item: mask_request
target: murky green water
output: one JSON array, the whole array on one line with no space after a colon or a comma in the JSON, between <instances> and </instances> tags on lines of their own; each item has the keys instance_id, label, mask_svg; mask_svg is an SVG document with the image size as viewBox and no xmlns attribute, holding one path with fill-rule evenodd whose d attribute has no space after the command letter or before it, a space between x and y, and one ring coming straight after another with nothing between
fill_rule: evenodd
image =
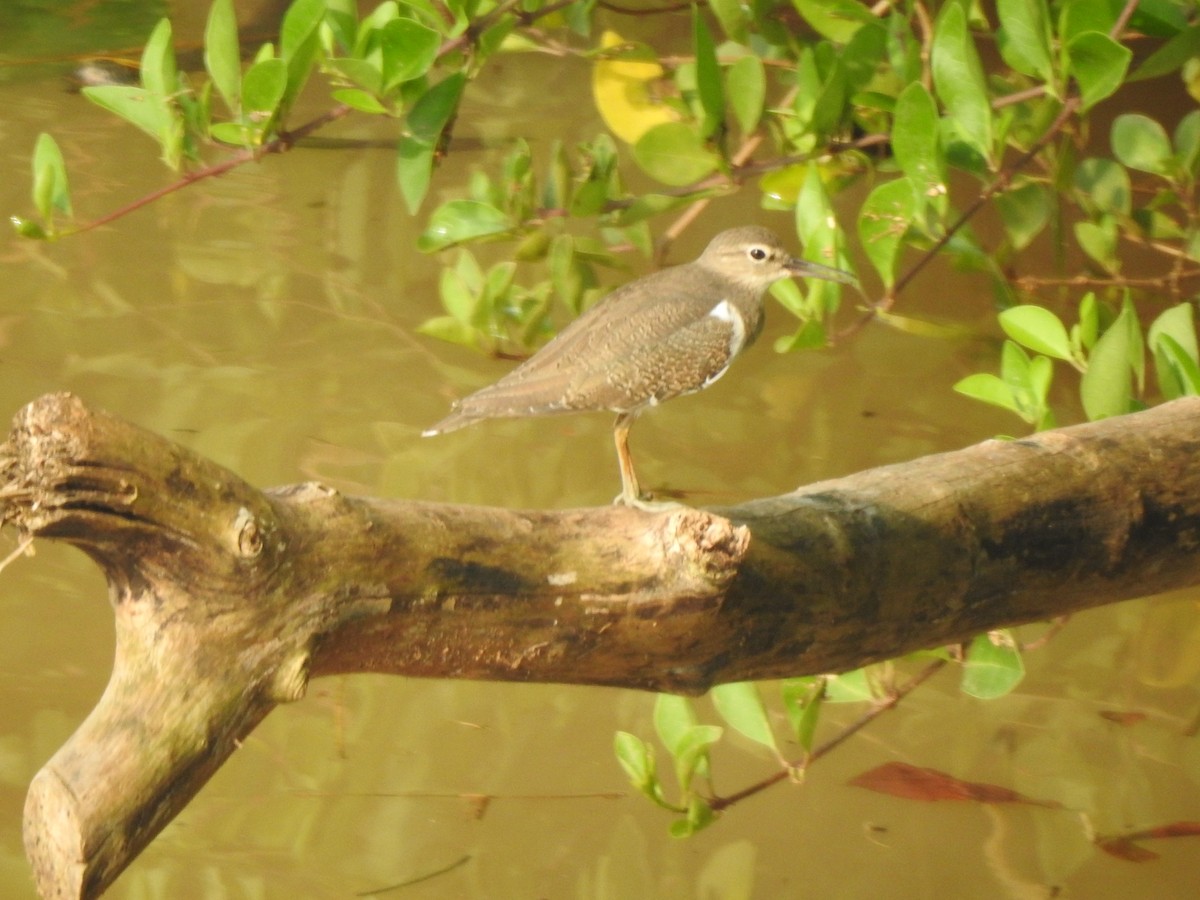
<instances>
[{"instance_id":1,"label":"murky green water","mask_svg":"<svg viewBox=\"0 0 1200 900\"><path fill-rule=\"evenodd\" d=\"M1087 843L1087 827L1106 832L1200 817L1200 749L1181 732L1198 707L1196 601L1187 596L1155 604L1136 602L1080 615L1049 649L1029 657L1030 675L1016 696L986 705L960 696L948 674L814 769L803 789L781 787L733 809L718 826L688 842L667 837L667 819L629 793L609 749L617 727L650 736L651 696L622 691L357 677L316 681L306 701L275 712L210 784L115 885L113 898L339 898L453 868L388 897L1044 897L1057 887L1070 897L1193 896L1200 887L1194 841L1160 841L1161 860L1136 865L1107 857ZM208 455L262 486L317 478L351 493L508 505L561 507L607 503L619 488L607 416L491 423L431 441L417 437L458 396L493 379L509 366L415 335L414 325L437 312L437 262L412 250L419 224L401 211L389 150L302 150L194 187L89 234L47 246L0 236L0 417L47 391L65 389ZM769 344L789 327L776 307L763 340L717 387L649 414L633 432L639 471L647 485L688 491L696 502L724 503L974 442L1015 424L951 393L951 383L995 358L984 344L926 340L875 326L838 350L779 358ZM0 576L0 896L33 896L20 842L20 813L28 780L85 715L105 684L112 651L111 620L100 575L79 553L47 544ZM58 76L25 67L0 84L0 212L28 214L28 159L38 130L52 130L66 153L81 219L103 214L168 180L148 142L63 88ZM497 82L474 89L457 133L463 140L437 179L444 196L455 196L471 167L492 164L513 135L544 149L550 137L589 138L599 126L577 102L549 97L544 85L589 77L581 63L528 57L503 61ZM893 758L1064 802L1069 810L900 802L845 785L848 778ZM902 310L985 324L990 302L983 284L941 271L915 286ZM770 771L770 763L736 741L718 754L718 789L729 792ZM684 259L730 221L786 222L726 200L695 228L677 252ZM329 137L388 138L389 129L357 118L328 129ZM1145 721L1123 728L1100 717L1106 709L1146 712Z\"/></svg>"}]
</instances>

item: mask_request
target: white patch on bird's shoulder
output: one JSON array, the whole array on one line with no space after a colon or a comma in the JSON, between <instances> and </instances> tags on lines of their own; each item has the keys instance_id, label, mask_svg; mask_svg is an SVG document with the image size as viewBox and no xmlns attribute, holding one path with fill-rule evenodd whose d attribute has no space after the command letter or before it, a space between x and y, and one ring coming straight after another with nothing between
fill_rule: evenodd
<instances>
[{"instance_id":1,"label":"white patch on bird's shoulder","mask_svg":"<svg viewBox=\"0 0 1200 900\"><path fill-rule=\"evenodd\" d=\"M708 316L727 323L732 327L729 342L730 358L734 357L743 349L746 339L746 324L740 313L728 300L723 299L709 311Z\"/></svg>"},{"instance_id":2,"label":"white patch on bird's shoulder","mask_svg":"<svg viewBox=\"0 0 1200 900\"><path fill-rule=\"evenodd\" d=\"M708 315L723 321L733 323L740 321L740 317L732 306L728 300L723 299L714 306Z\"/></svg>"},{"instance_id":3,"label":"white patch on bird's shoulder","mask_svg":"<svg viewBox=\"0 0 1200 900\"><path fill-rule=\"evenodd\" d=\"M742 350L746 342L747 332L746 324L740 312L727 299L722 299L709 311L708 316L729 325L730 331L728 341L728 357L725 365L705 379L700 388L706 387L720 378L724 374L733 358Z\"/></svg>"}]
</instances>

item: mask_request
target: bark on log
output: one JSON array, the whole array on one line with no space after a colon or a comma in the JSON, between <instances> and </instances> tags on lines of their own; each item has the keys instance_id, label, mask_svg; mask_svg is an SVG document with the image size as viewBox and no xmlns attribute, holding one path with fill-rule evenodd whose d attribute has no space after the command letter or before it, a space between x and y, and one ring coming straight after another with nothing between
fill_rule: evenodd
<instances>
[{"instance_id":1,"label":"bark on log","mask_svg":"<svg viewBox=\"0 0 1200 900\"><path fill-rule=\"evenodd\" d=\"M76 544L104 567L116 621L117 649L110 684L88 719L35 777L25 805L25 844L42 897L97 897L193 795L273 706L303 697L310 677L335 673L376 672L433 677L585 683L695 693L721 682L837 671L1010 625L1200 582L1200 399L1181 400L1142 413L885 467L727 509L521 511L349 497L312 483L260 492L213 462L62 393L41 398L20 411L0 455L0 518L28 534Z\"/></svg>"}]
</instances>

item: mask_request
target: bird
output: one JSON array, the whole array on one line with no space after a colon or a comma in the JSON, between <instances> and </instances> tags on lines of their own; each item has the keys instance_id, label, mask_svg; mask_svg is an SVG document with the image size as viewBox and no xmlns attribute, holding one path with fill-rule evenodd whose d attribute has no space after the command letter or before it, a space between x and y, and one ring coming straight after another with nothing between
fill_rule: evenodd
<instances>
[{"instance_id":1,"label":"bird","mask_svg":"<svg viewBox=\"0 0 1200 900\"><path fill-rule=\"evenodd\" d=\"M421 433L426 437L450 432L485 419L540 416L606 410L617 413L613 429L623 490L613 503L645 509L657 507L642 493L627 444L630 428L640 413L665 401L706 388L722 377L735 357L754 342L764 325L763 296L773 283L787 277L800 276L857 285L855 277L848 272L793 257L772 230L758 226L740 226L717 233L695 261L657 271L613 290L563 329L541 349L496 382L454 402L450 414Z\"/></svg>"}]
</instances>

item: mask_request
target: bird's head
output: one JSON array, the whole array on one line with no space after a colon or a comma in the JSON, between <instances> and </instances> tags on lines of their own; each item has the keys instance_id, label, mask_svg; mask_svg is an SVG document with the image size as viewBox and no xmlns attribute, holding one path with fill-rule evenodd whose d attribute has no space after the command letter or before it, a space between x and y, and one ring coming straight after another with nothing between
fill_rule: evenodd
<instances>
[{"instance_id":1,"label":"bird's head","mask_svg":"<svg viewBox=\"0 0 1200 900\"><path fill-rule=\"evenodd\" d=\"M715 236L697 260L700 265L727 279L761 291L782 278L797 276L826 280L858 286L857 280L851 273L793 257L778 237L768 229L756 226L744 226L724 231Z\"/></svg>"}]
</instances>

